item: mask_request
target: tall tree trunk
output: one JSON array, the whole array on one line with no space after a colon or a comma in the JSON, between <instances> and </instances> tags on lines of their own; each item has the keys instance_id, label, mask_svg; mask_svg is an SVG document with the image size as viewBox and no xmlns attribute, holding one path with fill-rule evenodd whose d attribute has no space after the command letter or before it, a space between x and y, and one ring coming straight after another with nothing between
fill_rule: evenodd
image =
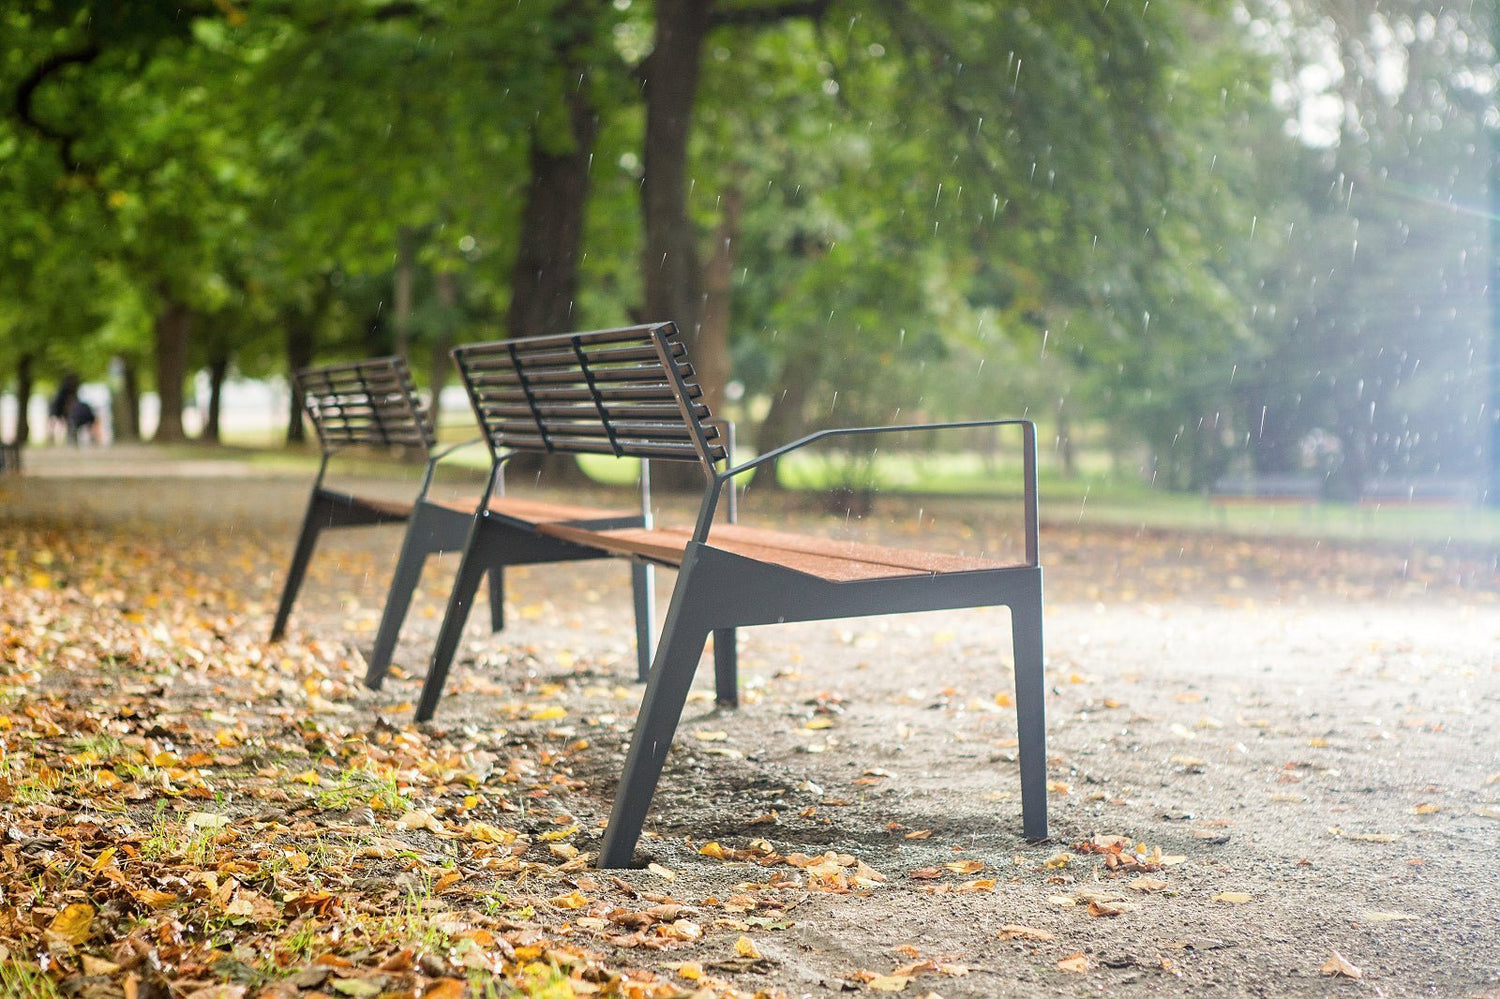
<instances>
[{"instance_id":1,"label":"tall tree trunk","mask_svg":"<svg viewBox=\"0 0 1500 999\"><path fill-rule=\"evenodd\" d=\"M119 357L120 383L119 400L112 405L113 429L115 441L136 442L141 441L140 414L140 404L141 396L137 361L131 357Z\"/></svg>"},{"instance_id":2,"label":"tall tree trunk","mask_svg":"<svg viewBox=\"0 0 1500 999\"><path fill-rule=\"evenodd\" d=\"M704 398L713 413L722 414L725 401L725 389L731 374L729 336L732 323L732 283L736 250L744 204L743 193L732 183L722 194L720 200L720 219L714 235L712 252L705 266L701 322L694 362L698 378L704 389Z\"/></svg>"},{"instance_id":3,"label":"tall tree trunk","mask_svg":"<svg viewBox=\"0 0 1500 999\"><path fill-rule=\"evenodd\" d=\"M289 376L313 364L316 355L318 334L322 321L333 301L334 289L330 274L319 275L311 301L306 309L294 308L284 310L280 315L285 332L285 354ZM287 444L296 445L306 442L306 430L303 418L303 399L294 377L290 379L289 406L286 439Z\"/></svg>"},{"instance_id":4,"label":"tall tree trunk","mask_svg":"<svg viewBox=\"0 0 1500 999\"><path fill-rule=\"evenodd\" d=\"M153 439L156 443L175 442L186 440L182 419L193 313L188 306L167 298L155 322L155 350L156 386L160 403L160 415L157 429Z\"/></svg>"},{"instance_id":5,"label":"tall tree trunk","mask_svg":"<svg viewBox=\"0 0 1500 999\"><path fill-rule=\"evenodd\" d=\"M509 336L525 336L568 331L575 328L574 312L578 283L578 265L582 245L585 209L589 188L589 168L598 131L598 114L583 87L577 87L567 96L571 139L564 150L549 149L534 129L531 139L530 172L521 219L521 239L511 276L512 298L506 319Z\"/></svg>"},{"instance_id":6,"label":"tall tree trunk","mask_svg":"<svg viewBox=\"0 0 1500 999\"><path fill-rule=\"evenodd\" d=\"M453 272L444 270L435 274L435 294L442 309L444 320L435 332L430 353L430 388L432 403L433 419L437 420L440 397L454 369L450 353L454 344L454 331L458 317L459 301L457 277Z\"/></svg>"},{"instance_id":7,"label":"tall tree trunk","mask_svg":"<svg viewBox=\"0 0 1500 999\"><path fill-rule=\"evenodd\" d=\"M29 403L34 390L34 355L28 352L22 354L17 363L17 414L14 435L11 443L24 447L30 440Z\"/></svg>"},{"instance_id":8,"label":"tall tree trunk","mask_svg":"<svg viewBox=\"0 0 1500 999\"><path fill-rule=\"evenodd\" d=\"M392 324L395 335L394 351L404 357L408 355L413 311L413 290L415 270L415 234L410 227L403 226L398 229L396 262L393 277L393 297Z\"/></svg>"},{"instance_id":9,"label":"tall tree trunk","mask_svg":"<svg viewBox=\"0 0 1500 999\"><path fill-rule=\"evenodd\" d=\"M221 418L223 389L230 363L230 358L227 350L212 358L209 363L210 391L208 410L201 437L204 442L221 443Z\"/></svg>"},{"instance_id":10,"label":"tall tree trunk","mask_svg":"<svg viewBox=\"0 0 1500 999\"><path fill-rule=\"evenodd\" d=\"M654 49L642 66L646 103L646 117L641 195L645 238L642 272L645 295L643 319L650 322L674 320L691 341L699 335L700 278L695 231L688 213L687 182L688 143L693 109L700 76L702 46L711 24L712 0L657 0Z\"/></svg>"}]
</instances>

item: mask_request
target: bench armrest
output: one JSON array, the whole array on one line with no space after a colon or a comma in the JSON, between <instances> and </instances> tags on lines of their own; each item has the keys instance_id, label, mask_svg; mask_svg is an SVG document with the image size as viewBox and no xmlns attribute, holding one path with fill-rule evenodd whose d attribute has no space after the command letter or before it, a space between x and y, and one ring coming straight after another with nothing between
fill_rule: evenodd
<instances>
[{"instance_id":1,"label":"bench armrest","mask_svg":"<svg viewBox=\"0 0 1500 999\"><path fill-rule=\"evenodd\" d=\"M459 442L429 453L426 465L426 469L418 495L425 496L430 487L437 468L441 462L456 452L463 449L483 442L483 438L476 437Z\"/></svg>"},{"instance_id":2,"label":"bench armrest","mask_svg":"<svg viewBox=\"0 0 1500 999\"><path fill-rule=\"evenodd\" d=\"M715 475L705 493L693 535L695 541L706 542L717 508L719 496L724 486L740 475L812 444L826 439L901 432L954 430L986 427L1017 426L1022 429L1023 445L1024 536L1026 565L1038 565L1038 501L1035 422L1027 419L998 419L991 420L836 428L818 431L767 452Z\"/></svg>"}]
</instances>

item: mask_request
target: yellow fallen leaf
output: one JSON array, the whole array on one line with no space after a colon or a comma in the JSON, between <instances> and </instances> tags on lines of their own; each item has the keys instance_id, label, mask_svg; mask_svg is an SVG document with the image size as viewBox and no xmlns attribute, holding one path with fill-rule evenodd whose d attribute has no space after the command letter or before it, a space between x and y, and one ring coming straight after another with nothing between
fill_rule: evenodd
<instances>
[{"instance_id":1,"label":"yellow fallen leaf","mask_svg":"<svg viewBox=\"0 0 1500 999\"><path fill-rule=\"evenodd\" d=\"M942 865L947 869L959 874L970 874L977 873L985 868L985 862L977 859L971 859L962 861L952 862Z\"/></svg>"},{"instance_id":2,"label":"yellow fallen leaf","mask_svg":"<svg viewBox=\"0 0 1500 999\"><path fill-rule=\"evenodd\" d=\"M674 880L676 876L674 872L667 868L657 863L652 862L648 865L647 869L652 873L666 880Z\"/></svg>"},{"instance_id":3,"label":"yellow fallen leaf","mask_svg":"<svg viewBox=\"0 0 1500 999\"><path fill-rule=\"evenodd\" d=\"M174 905L178 900L178 896L172 893L151 889L141 889L134 892L135 899L152 909L162 909Z\"/></svg>"},{"instance_id":4,"label":"yellow fallen leaf","mask_svg":"<svg viewBox=\"0 0 1500 999\"><path fill-rule=\"evenodd\" d=\"M998 932L998 936L1000 940L1022 939L1042 941L1056 940L1056 936L1052 932L1019 924L1007 924L1002 926Z\"/></svg>"},{"instance_id":5,"label":"yellow fallen leaf","mask_svg":"<svg viewBox=\"0 0 1500 999\"><path fill-rule=\"evenodd\" d=\"M1397 911L1368 910L1361 913L1361 919L1366 922L1382 923L1388 922L1411 921L1421 918L1415 914Z\"/></svg>"},{"instance_id":6,"label":"yellow fallen leaf","mask_svg":"<svg viewBox=\"0 0 1500 999\"><path fill-rule=\"evenodd\" d=\"M1331 957L1319 968L1320 972L1327 975L1357 979L1362 978L1362 970L1350 962L1335 950L1331 950Z\"/></svg>"},{"instance_id":7,"label":"yellow fallen leaf","mask_svg":"<svg viewBox=\"0 0 1500 999\"><path fill-rule=\"evenodd\" d=\"M710 731L700 730L693 732L693 737L697 740L703 742L724 742L728 740L728 732L716 730Z\"/></svg>"},{"instance_id":8,"label":"yellow fallen leaf","mask_svg":"<svg viewBox=\"0 0 1500 999\"><path fill-rule=\"evenodd\" d=\"M544 721L557 720L567 717L567 712L565 708L559 705L550 705L546 706L533 708L528 716L530 721Z\"/></svg>"},{"instance_id":9,"label":"yellow fallen leaf","mask_svg":"<svg viewBox=\"0 0 1500 999\"><path fill-rule=\"evenodd\" d=\"M1442 810L1440 806L1424 802L1416 805L1414 809L1415 814L1422 815L1438 813Z\"/></svg>"},{"instance_id":10,"label":"yellow fallen leaf","mask_svg":"<svg viewBox=\"0 0 1500 999\"><path fill-rule=\"evenodd\" d=\"M580 890L575 889L570 893L549 899L548 903L554 907L565 909L579 909L587 907L590 903L589 899L583 895Z\"/></svg>"},{"instance_id":11,"label":"yellow fallen leaf","mask_svg":"<svg viewBox=\"0 0 1500 999\"><path fill-rule=\"evenodd\" d=\"M1248 893L1225 891L1216 894L1212 896L1212 900L1232 904L1245 904L1253 901L1253 896Z\"/></svg>"},{"instance_id":12,"label":"yellow fallen leaf","mask_svg":"<svg viewBox=\"0 0 1500 999\"><path fill-rule=\"evenodd\" d=\"M563 828L546 832L537 837L539 841L546 842L553 842L562 840L574 834L578 831L579 826L575 823L567 826Z\"/></svg>"},{"instance_id":13,"label":"yellow fallen leaf","mask_svg":"<svg viewBox=\"0 0 1500 999\"><path fill-rule=\"evenodd\" d=\"M877 975L868 981L867 986L870 990L888 992L901 992L914 980L910 976L898 975Z\"/></svg>"},{"instance_id":14,"label":"yellow fallen leaf","mask_svg":"<svg viewBox=\"0 0 1500 999\"><path fill-rule=\"evenodd\" d=\"M99 976L112 974L121 969L120 965L102 958L86 954L81 957L83 973L87 976Z\"/></svg>"},{"instance_id":15,"label":"yellow fallen leaf","mask_svg":"<svg viewBox=\"0 0 1500 999\"><path fill-rule=\"evenodd\" d=\"M983 879L974 879L963 883L957 886L954 890L958 892L988 892L993 891L996 885L995 879L981 878Z\"/></svg>"},{"instance_id":16,"label":"yellow fallen leaf","mask_svg":"<svg viewBox=\"0 0 1500 999\"><path fill-rule=\"evenodd\" d=\"M1315 737L1308 740L1308 745L1313 748L1328 748L1331 744L1327 738Z\"/></svg>"},{"instance_id":17,"label":"yellow fallen leaf","mask_svg":"<svg viewBox=\"0 0 1500 999\"><path fill-rule=\"evenodd\" d=\"M834 724L832 720L824 716L819 716L810 719L804 724L804 728L810 730L822 730L831 728Z\"/></svg>"},{"instance_id":18,"label":"yellow fallen leaf","mask_svg":"<svg viewBox=\"0 0 1500 999\"><path fill-rule=\"evenodd\" d=\"M1067 866L1074 859L1071 853L1063 852L1054 855L1046 859L1043 866L1048 869L1059 869Z\"/></svg>"},{"instance_id":19,"label":"yellow fallen leaf","mask_svg":"<svg viewBox=\"0 0 1500 999\"><path fill-rule=\"evenodd\" d=\"M1064 782L1058 781L1048 781L1047 788L1050 793L1061 795L1068 795L1071 791L1070 785Z\"/></svg>"},{"instance_id":20,"label":"yellow fallen leaf","mask_svg":"<svg viewBox=\"0 0 1500 999\"><path fill-rule=\"evenodd\" d=\"M295 775L290 779L312 786L319 785L321 779L318 773L314 770L307 770Z\"/></svg>"},{"instance_id":21,"label":"yellow fallen leaf","mask_svg":"<svg viewBox=\"0 0 1500 999\"><path fill-rule=\"evenodd\" d=\"M88 937L91 931L91 926L95 913L94 907L86 903L71 903L56 915L49 924L46 931L47 935L61 939L73 944L83 943Z\"/></svg>"},{"instance_id":22,"label":"yellow fallen leaf","mask_svg":"<svg viewBox=\"0 0 1500 999\"><path fill-rule=\"evenodd\" d=\"M697 962L690 961L681 963L677 968L677 973L683 978L690 981L696 981L701 979L703 975L703 967Z\"/></svg>"},{"instance_id":23,"label":"yellow fallen leaf","mask_svg":"<svg viewBox=\"0 0 1500 999\"><path fill-rule=\"evenodd\" d=\"M230 820L228 816L206 812L193 812L187 817L186 824L190 829L220 829L229 825Z\"/></svg>"},{"instance_id":24,"label":"yellow fallen leaf","mask_svg":"<svg viewBox=\"0 0 1500 999\"><path fill-rule=\"evenodd\" d=\"M1473 814L1482 817L1494 819L1500 819L1500 808L1481 806L1473 809Z\"/></svg>"},{"instance_id":25,"label":"yellow fallen leaf","mask_svg":"<svg viewBox=\"0 0 1500 999\"><path fill-rule=\"evenodd\" d=\"M106 848L100 852L99 856L94 860L90 867L90 871L97 872L108 866L118 850L112 846Z\"/></svg>"},{"instance_id":26,"label":"yellow fallen leaf","mask_svg":"<svg viewBox=\"0 0 1500 999\"><path fill-rule=\"evenodd\" d=\"M1090 970L1090 965L1083 952L1078 952L1058 961L1056 966L1059 970L1082 974Z\"/></svg>"},{"instance_id":27,"label":"yellow fallen leaf","mask_svg":"<svg viewBox=\"0 0 1500 999\"><path fill-rule=\"evenodd\" d=\"M757 948L754 942L746 936L742 935L737 940L735 946L735 950L738 955L745 958L754 959L760 959L762 955Z\"/></svg>"}]
</instances>

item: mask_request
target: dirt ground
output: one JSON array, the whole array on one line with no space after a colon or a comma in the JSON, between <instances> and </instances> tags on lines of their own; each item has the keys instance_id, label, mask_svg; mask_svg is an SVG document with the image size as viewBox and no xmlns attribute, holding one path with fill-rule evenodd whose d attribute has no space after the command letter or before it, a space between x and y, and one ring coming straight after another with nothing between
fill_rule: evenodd
<instances>
[{"instance_id":1,"label":"dirt ground","mask_svg":"<svg viewBox=\"0 0 1500 999\"><path fill-rule=\"evenodd\" d=\"M1021 838L1006 612L962 611L750 630L741 635L742 708L716 711L707 668L688 706L642 841L640 859L656 866L623 874L625 885L701 907L707 926L738 893L775 883L755 854L848 855L882 875L845 894L787 890L777 913L724 922L756 929L757 956L735 953L733 928L678 946L660 961L696 961L743 990L811 997L872 990L955 997L1115 994L1500 996L1500 576L1493 551L1341 546L1044 523L1051 840L1034 844ZM613 562L515 570L508 585L508 629L493 637L475 614L433 730L457 744L501 751L507 743L587 740L573 760L567 810L591 838L606 815L637 699L626 567ZM88 479L57 474L0 481L0 519L63 518L105 529L248 538L255 556L217 569L237 577L267 629L307 480L237 475ZM371 642L400 533L396 527L326 535L292 624L299 635L358 648ZM398 650L398 674L377 694L351 683L338 708L348 726L407 725L455 562L447 555L432 562ZM545 696L567 707L563 720L519 709ZM623 887L595 875L583 887ZM662 609L673 579L660 575Z\"/></svg>"}]
</instances>

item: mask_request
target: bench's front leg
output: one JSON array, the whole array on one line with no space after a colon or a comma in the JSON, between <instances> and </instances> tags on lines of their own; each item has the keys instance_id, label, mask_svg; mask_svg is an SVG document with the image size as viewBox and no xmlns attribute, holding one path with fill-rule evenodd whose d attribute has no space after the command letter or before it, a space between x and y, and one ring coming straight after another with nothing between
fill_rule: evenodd
<instances>
[{"instance_id":1,"label":"bench's front leg","mask_svg":"<svg viewBox=\"0 0 1500 999\"><path fill-rule=\"evenodd\" d=\"M622 775L600 850L599 868L628 868L637 843L698 664L712 626L712 598L695 589L691 565L686 563L680 572L634 729Z\"/></svg>"},{"instance_id":2,"label":"bench's front leg","mask_svg":"<svg viewBox=\"0 0 1500 999\"><path fill-rule=\"evenodd\" d=\"M487 519L482 515L475 521L460 564L421 693L415 716L418 722L430 720L440 699L446 677L459 645L471 605L480 582L492 563L498 565L499 554L493 531L487 529Z\"/></svg>"},{"instance_id":3,"label":"bench's front leg","mask_svg":"<svg viewBox=\"0 0 1500 999\"><path fill-rule=\"evenodd\" d=\"M280 641L284 636L286 627L319 534L324 524L332 518L327 502L315 488L309 499L308 506L295 548L279 603L271 634L271 641Z\"/></svg>"},{"instance_id":4,"label":"bench's front leg","mask_svg":"<svg viewBox=\"0 0 1500 999\"><path fill-rule=\"evenodd\" d=\"M1048 833L1046 763L1045 698L1042 605L1040 586L1040 570L1037 570L1036 592L1014 601L1010 605L1015 682L1023 822L1023 835L1029 839L1045 839Z\"/></svg>"},{"instance_id":5,"label":"bench's front leg","mask_svg":"<svg viewBox=\"0 0 1500 999\"><path fill-rule=\"evenodd\" d=\"M737 647L737 630L732 628L722 628L713 630L714 642L715 684L716 704L721 707L730 708L738 708Z\"/></svg>"}]
</instances>

